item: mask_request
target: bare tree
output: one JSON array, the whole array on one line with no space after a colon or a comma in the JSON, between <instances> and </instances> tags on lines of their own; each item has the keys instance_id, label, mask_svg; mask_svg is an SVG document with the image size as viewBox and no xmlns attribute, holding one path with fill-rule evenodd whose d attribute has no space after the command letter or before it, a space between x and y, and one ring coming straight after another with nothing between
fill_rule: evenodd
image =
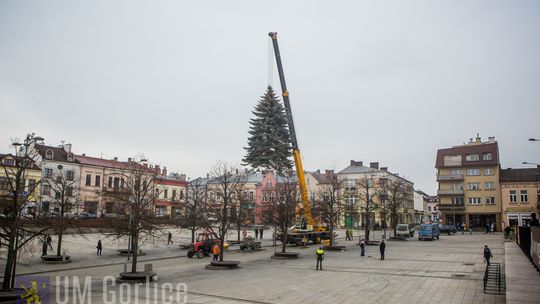
<instances>
[{"instance_id":1,"label":"bare tree","mask_svg":"<svg viewBox=\"0 0 540 304\"><path fill-rule=\"evenodd\" d=\"M271 224L274 226L277 238L278 236L282 244L281 252L285 254L289 229L295 225L296 206L300 196L296 180L292 176L288 175L279 179L269 196L269 201L263 208L263 212L266 222Z\"/></svg>"},{"instance_id":2,"label":"bare tree","mask_svg":"<svg viewBox=\"0 0 540 304\"><path fill-rule=\"evenodd\" d=\"M406 182L399 178L397 179L389 179L385 188L387 195L386 205L388 209L390 217L390 223L394 233L394 237L396 236L397 230L396 232L398 221L398 214L400 210L404 205L408 198L411 194L410 190Z\"/></svg>"},{"instance_id":3,"label":"bare tree","mask_svg":"<svg viewBox=\"0 0 540 304\"><path fill-rule=\"evenodd\" d=\"M44 178L42 181L43 188L48 190L43 192L49 192L52 205L55 211L48 218L53 232L58 235L57 249L56 253L57 257L62 255L62 240L65 232L73 223L73 212L77 205L77 195L79 182L74 177L73 171L65 171L61 169L53 176Z\"/></svg>"},{"instance_id":4,"label":"bare tree","mask_svg":"<svg viewBox=\"0 0 540 304\"><path fill-rule=\"evenodd\" d=\"M191 231L191 243L195 243L195 237L196 231L200 228L204 226L205 203L207 195L207 185L203 179L199 178L189 182L187 187L186 196L186 205L185 212L181 218L179 223L181 227L186 228Z\"/></svg>"},{"instance_id":5,"label":"bare tree","mask_svg":"<svg viewBox=\"0 0 540 304\"><path fill-rule=\"evenodd\" d=\"M249 212L252 208L254 203L252 197L250 197L246 191L242 189L238 189L235 195L237 199L236 206L234 207L231 219L234 224L236 224L237 236L237 241L240 242L241 240L241 227L249 220L250 216L250 212Z\"/></svg>"},{"instance_id":6,"label":"bare tree","mask_svg":"<svg viewBox=\"0 0 540 304\"><path fill-rule=\"evenodd\" d=\"M375 187L373 178L365 176L358 180L358 193L360 201L359 207L362 212L364 216L364 225L365 239L369 241L370 230L372 224L371 221L371 214L376 211L379 207L378 203L375 199L377 192Z\"/></svg>"},{"instance_id":7,"label":"bare tree","mask_svg":"<svg viewBox=\"0 0 540 304\"><path fill-rule=\"evenodd\" d=\"M340 216L344 210L345 206L342 201L342 197L341 197L343 186L343 181L338 178L338 175L333 172L327 172L325 175L325 182L321 184L321 188L317 194L318 202L318 212L324 223L326 223L330 232L330 246L333 246L334 240L334 230L338 223Z\"/></svg>"},{"instance_id":8,"label":"bare tree","mask_svg":"<svg viewBox=\"0 0 540 304\"><path fill-rule=\"evenodd\" d=\"M116 218L111 221L111 225L115 230L115 234L118 238L127 236L130 237L130 251L133 255L131 269L132 274L137 272L137 266L139 247L140 242L152 237L160 236L159 232L160 228L155 219L153 212L154 201L159 197L159 191L156 185L157 172L141 164L146 160L142 160L129 162L124 170L118 171L116 174L120 181L119 185L115 184L113 190L107 195L115 200L116 208L125 212L129 216L121 218Z\"/></svg>"},{"instance_id":9,"label":"bare tree","mask_svg":"<svg viewBox=\"0 0 540 304\"><path fill-rule=\"evenodd\" d=\"M216 221L209 219L209 217L205 217L204 226L213 236L220 240L220 252L219 261L223 261L223 247L228 232L232 224L231 217L232 210L238 203L239 198L237 194L243 189L246 179L246 174L244 170L240 170L235 167L223 162L218 162L211 171L211 179L208 186L211 193L211 202L206 206L215 212Z\"/></svg>"},{"instance_id":10,"label":"bare tree","mask_svg":"<svg viewBox=\"0 0 540 304\"><path fill-rule=\"evenodd\" d=\"M6 292L13 288L16 271L17 257L18 251L35 238L47 231L49 227L45 225L28 210L31 204L36 201L36 192L39 187L40 181L32 176L31 172L37 172L37 178L40 178L41 170L35 166L32 157L36 152L33 149L33 143L42 139L34 136L34 134L28 134L23 144L15 140L13 144L15 148L21 147L14 155L2 155L0 161L1 170L0 175L0 206L3 216L0 217L0 235L3 245L7 245L7 256L4 273L2 287L2 291Z\"/></svg>"}]
</instances>

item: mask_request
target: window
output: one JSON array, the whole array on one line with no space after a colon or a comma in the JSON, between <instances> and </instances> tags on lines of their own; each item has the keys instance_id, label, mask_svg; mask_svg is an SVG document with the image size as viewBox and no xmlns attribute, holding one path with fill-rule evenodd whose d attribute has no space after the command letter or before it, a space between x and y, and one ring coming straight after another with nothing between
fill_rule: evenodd
<instances>
[{"instance_id":1,"label":"window","mask_svg":"<svg viewBox=\"0 0 540 304\"><path fill-rule=\"evenodd\" d=\"M96 175L95 178L95 186L99 187L101 184L101 177L100 175Z\"/></svg>"},{"instance_id":2,"label":"window","mask_svg":"<svg viewBox=\"0 0 540 304\"><path fill-rule=\"evenodd\" d=\"M489 176L493 175L493 169L491 168L485 168L484 171L484 175Z\"/></svg>"},{"instance_id":3,"label":"window","mask_svg":"<svg viewBox=\"0 0 540 304\"><path fill-rule=\"evenodd\" d=\"M463 184L459 183L455 184L452 185L452 190L463 190Z\"/></svg>"},{"instance_id":4,"label":"window","mask_svg":"<svg viewBox=\"0 0 540 304\"><path fill-rule=\"evenodd\" d=\"M254 196L254 195L253 191L250 191L249 194L249 199L252 200L253 200Z\"/></svg>"},{"instance_id":5,"label":"window","mask_svg":"<svg viewBox=\"0 0 540 304\"><path fill-rule=\"evenodd\" d=\"M521 202L528 202L528 191L526 190L520 190L520 194Z\"/></svg>"},{"instance_id":6,"label":"window","mask_svg":"<svg viewBox=\"0 0 540 304\"><path fill-rule=\"evenodd\" d=\"M461 175L461 170L459 169L452 169L451 171L451 175Z\"/></svg>"},{"instance_id":7,"label":"window","mask_svg":"<svg viewBox=\"0 0 540 304\"><path fill-rule=\"evenodd\" d=\"M452 204L455 205L463 205L464 203L464 198L462 197L452 197Z\"/></svg>"},{"instance_id":8,"label":"window","mask_svg":"<svg viewBox=\"0 0 540 304\"><path fill-rule=\"evenodd\" d=\"M108 181L108 187L111 188L112 188L113 182L113 177L111 176L109 176Z\"/></svg>"},{"instance_id":9,"label":"window","mask_svg":"<svg viewBox=\"0 0 540 304\"><path fill-rule=\"evenodd\" d=\"M267 180L266 182L266 186L267 188L271 188L272 187L272 183L271 180Z\"/></svg>"},{"instance_id":10,"label":"window","mask_svg":"<svg viewBox=\"0 0 540 304\"><path fill-rule=\"evenodd\" d=\"M49 160L52 160L54 156L54 155L53 151L48 149L49 150L46 150L45 154L45 158Z\"/></svg>"},{"instance_id":11,"label":"window","mask_svg":"<svg viewBox=\"0 0 540 304\"><path fill-rule=\"evenodd\" d=\"M479 154L468 154L470 155L466 155L466 161L478 161L479 159Z\"/></svg>"},{"instance_id":12,"label":"window","mask_svg":"<svg viewBox=\"0 0 540 304\"><path fill-rule=\"evenodd\" d=\"M120 180L120 187L123 188L124 188L125 182L125 181L122 177Z\"/></svg>"},{"instance_id":13,"label":"window","mask_svg":"<svg viewBox=\"0 0 540 304\"><path fill-rule=\"evenodd\" d=\"M73 187L70 186L66 188L66 195L69 197L73 196Z\"/></svg>"},{"instance_id":14,"label":"window","mask_svg":"<svg viewBox=\"0 0 540 304\"><path fill-rule=\"evenodd\" d=\"M350 207L356 205L358 203L359 199L357 196L353 195L349 195L345 197L344 201L346 206Z\"/></svg>"},{"instance_id":15,"label":"window","mask_svg":"<svg viewBox=\"0 0 540 304\"><path fill-rule=\"evenodd\" d=\"M2 176L1 178L0 176L0 190L9 190L10 186L9 188L9 178L7 177Z\"/></svg>"},{"instance_id":16,"label":"window","mask_svg":"<svg viewBox=\"0 0 540 304\"><path fill-rule=\"evenodd\" d=\"M355 179L346 179L345 182L345 188L348 190L353 190L355 189L357 184L357 180Z\"/></svg>"},{"instance_id":17,"label":"window","mask_svg":"<svg viewBox=\"0 0 540 304\"><path fill-rule=\"evenodd\" d=\"M175 201L177 200L177 193L176 189L173 189L172 192L172 200Z\"/></svg>"},{"instance_id":18,"label":"window","mask_svg":"<svg viewBox=\"0 0 540 304\"><path fill-rule=\"evenodd\" d=\"M15 164L15 163L14 159L6 159L4 163L5 163L6 166L14 166Z\"/></svg>"},{"instance_id":19,"label":"window","mask_svg":"<svg viewBox=\"0 0 540 304\"><path fill-rule=\"evenodd\" d=\"M483 160L488 161L493 159L492 157L492 153L484 153L483 156Z\"/></svg>"},{"instance_id":20,"label":"window","mask_svg":"<svg viewBox=\"0 0 540 304\"><path fill-rule=\"evenodd\" d=\"M167 198L168 196L168 189L164 189L163 194L164 194L164 198Z\"/></svg>"},{"instance_id":21,"label":"window","mask_svg":"<svg viewBox=\"0 0 540 304\"><path fill-rule=\"evenodd\" d=\"M86 181L85 185L87 186L91 186L91 174L87 174L86 177Z\"/></svg>"},{"instance_id":22,"label":"window","mask_svg":"<svg viewBox=\"0 0 540 304\"><path fill-rule=\"evenodd\" d=\"M262 199L263 202L267 202L268 201L268 197L267 192L263 192Z\"/></svg>"},{"instance_id":23,"label":"window","mask_svg":"<svg viewBox=\"0 0 540 304\"><path fill-rule=\"evenodd\" d=\"M471 169L467 169L467 175L470 176L479 176L480 174L480 169L476 168L469 168Z\"/></svg>"},{"instance_id":24,"label":"window","mask_svg":"<svg viewBox=\"0 0 540 304\"><path fill-rule=\"evenodd\" d=\"M116 189L117 190L120 186L120 178L116 177L114 179L114 184L113 182L114 189Z\"/></svg>"},{"instance_id":25,"label":"window","mask_svg":"<svg viewBox=\"0 0 540 304\"><path fill-rule=\"evenodd\" d=\"M431 212L432 211L432 207L430 206L428 206L428 212Z\"/></svg>"},{"instance_id":26,"label":"window","mask_svg":"<svg viewBox=\"0 0 540 304\"><path fill-rule=\"evenodd\" d=\"M517 200L517 191L515 190L510 190L509 193L510 202L516 202Z\"/></svg>"},{"instance_id":27,"label":"window","mask_svg":"<svg viewBox=\"0 0 540 304\"><path fill-rule=\"evenodd\" d=\"M489 205L494 205L495 203L495 197L486 197L486 204Z\"/></svg>"},{"instance_id":28,"label":"window","mask_svg":"<svg viewBox=\"0 0 540 304\"><path fill-rule=\"evenodd\" d=\"M184 199L184 191L182 190L181 189L179 198L180 200Z\"/></svg>"},{"instance_id":29,"label":"window","mask_svg":"<svg viewBox=\"0 0 540 304\"><path fill-rule=\"evenodd\" d=\"M460 155L447 155L443 157L444 166L460 166L462 163L462 156Z\"/></svg>"},{"instance_id":30,"label":"window","mask_svg":"<svg viewBox=\"0 0 540 304\"><path fill-rule=\"evenodd\" d=\"M468 183L467 186L468 190L479 190L480 188L480 183Z\"/></svg>"},{"instance_id":31,"label":"window","mask_svg":"<svg viewBox=\"0 0 540 304\"><path fill-rule=\"evenodd\" d=\"M481 203L481 198L479 197L469 197L468 200L469 204L472 205L480 205Z\"/></svg>"},{"instance_id":32,"label":"window","mask_svg":"<svg viewBox=\"0 0 540 304\"><path fill-rule=\"evenodd\" d=\"M76 173L72 170L70 170L66 172L66 179L69 181L73 181L74 179L74 173Z\"/></svg>"},{"instance_id":33,"label":"window","mask_svg":"<svg viewBox=\"0 0 540 304\"><path fill-rule=\"evenodd\" d=\"M28 182L28 192L30 193L34 192L36 184L36 180L32 179L29 179Z\"/></svg>"},{"instance_id":34,"label":"window","mask_svg":"<svg viewBox=\"0 0 540 304\"><path fill-rule=\"evenodd\" d=\"M487 190L491 190L495 189L495 186L493 182L488 182L484 183L484 189Z\"/></svg>"},{"instance_id":35,"label":"window","mask_svg":"<svg viewBox=\"0 0 540 304\"><path fill-rule=\"evenodd\" d=\"M53 173L53 169L51 168L45 168L44 175L45 178L49 178L52 177Z\"/></svg>"},{"instance_id":36,"label":"window","mask_svg":"<svg viewBox=\"0 0 540 304\"><path fill-rule=\"evenodd\" d=\"M50 185L43 185L43 195L48 195L46 196L50 195L51 189Z\"/></svg>"}]
</instances>

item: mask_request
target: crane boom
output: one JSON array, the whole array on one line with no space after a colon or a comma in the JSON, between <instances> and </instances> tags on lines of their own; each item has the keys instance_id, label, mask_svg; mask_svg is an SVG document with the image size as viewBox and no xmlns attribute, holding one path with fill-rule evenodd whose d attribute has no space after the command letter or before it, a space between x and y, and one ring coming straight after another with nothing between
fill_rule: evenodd
<instances>
[{"instance_id":1,"label":"crane boom","mask_svg":"<svg viewBox=\"0 0 540 304\"><path fill-rule=\"evenodd\" d=\"M300 151L298 145L289 98L289 93L287 89L280 53L277 38L277 32L270 32L269 35L271 37L279 75L284 105L288 122L289 132L290 132L293 154L297 175L304 212L304 216L308 225L317 226L311 212L311 206L308 199L307 186Z\"/></svg>"}]
</instances>

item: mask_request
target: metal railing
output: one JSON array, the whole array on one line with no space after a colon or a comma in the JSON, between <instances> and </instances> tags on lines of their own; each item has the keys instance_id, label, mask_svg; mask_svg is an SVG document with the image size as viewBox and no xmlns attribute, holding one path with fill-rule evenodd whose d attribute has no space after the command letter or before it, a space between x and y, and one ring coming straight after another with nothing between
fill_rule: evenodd
<instances>
[{"instance_id":1,"label":"metal railing","mask_svg":"<svg viewBox=\"0 0 540 304\"><path fill-rule=\"evenodd\" d=\"M484 293L497 292L500 294L505 291L505 283L504 276L501 272L501 267L500 263L490 263L490 265L486 265L486 270L485 270L483 282L484 282Z\"/></svg>"}]
</instances>

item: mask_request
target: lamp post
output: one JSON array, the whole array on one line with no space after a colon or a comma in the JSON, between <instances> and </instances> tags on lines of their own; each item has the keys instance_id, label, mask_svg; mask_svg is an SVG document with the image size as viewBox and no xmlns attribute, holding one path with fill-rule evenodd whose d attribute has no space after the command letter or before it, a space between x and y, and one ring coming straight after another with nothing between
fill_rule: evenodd
<instances>
[{"instance_id":1,"label":"lamp post","mask_svg":"<svg viewBox=\"0 0 540 304\"><path fill-rule=\"evenodd\" d=\"M529 138L528 141L534 142L535 141L540 141L540 139L533 138Z\"/></svg>"}]
</instances>

